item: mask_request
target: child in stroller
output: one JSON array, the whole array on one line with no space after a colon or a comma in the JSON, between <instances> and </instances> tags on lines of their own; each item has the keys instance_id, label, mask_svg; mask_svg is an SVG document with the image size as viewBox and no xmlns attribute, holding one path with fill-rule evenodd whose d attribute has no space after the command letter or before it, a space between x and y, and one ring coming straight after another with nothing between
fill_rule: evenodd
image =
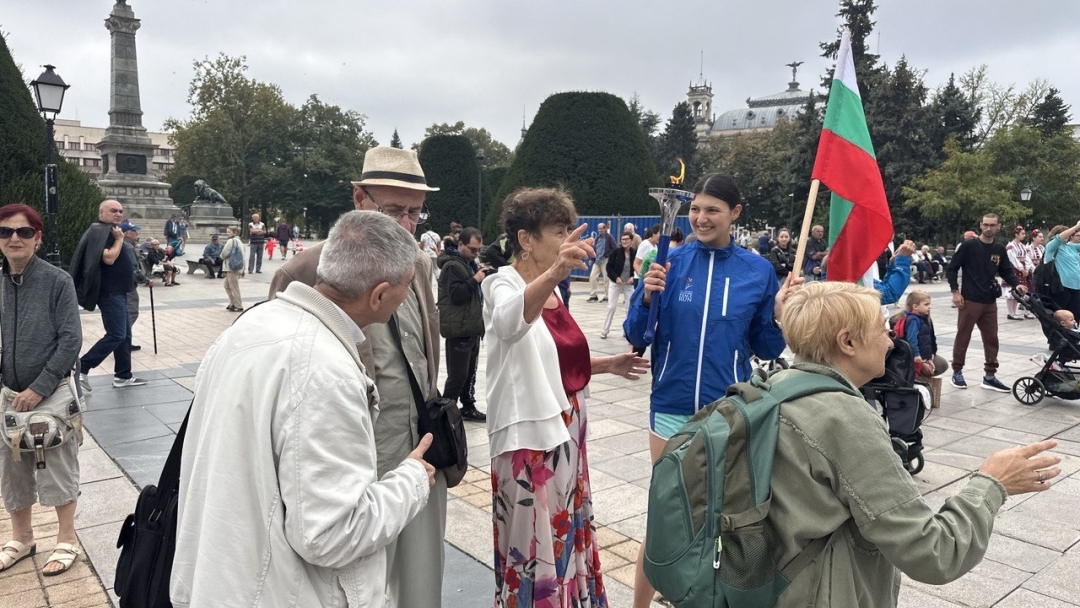
<instances>
[{"instance_id":1,"label":"child in stroller","mask_svg":"<svg viewBox=\"0 0 1080 608\"><path fill-rule=\"evenodd\" d=\"M1070 365L1080 360L1080 334L1072 329L1072 325L1075 321L1068 311L1055 311L1046 299L1035 294L1020 294L1014 290L1012 295L1022 307L1035 315L1047 337L1051 352L1042 365L1041 369L1033 376L1020 377L1013 385L1012 392L1015 399L1024 405L1034 405L1040 402L1046 394L1068 400L1080 399L1080 366Z\"/></svg>"},{"instance_id":2,"label":"child in stroller","mask_svg":"<svg viewBox=\"0 0 1080 608\"><path fill-rule=\"evenodd\" d=\"M928 413L929 389L923 384L915 382L914 352L911 345L902 339L893 338L893 348L887 353L884 374L864 385L861 390L869 402L880 404L883 416L888 426L894 450L900 458L906 470L913 475L919 473L924 466L921 425Z\"/></svg>"}]
</instances>

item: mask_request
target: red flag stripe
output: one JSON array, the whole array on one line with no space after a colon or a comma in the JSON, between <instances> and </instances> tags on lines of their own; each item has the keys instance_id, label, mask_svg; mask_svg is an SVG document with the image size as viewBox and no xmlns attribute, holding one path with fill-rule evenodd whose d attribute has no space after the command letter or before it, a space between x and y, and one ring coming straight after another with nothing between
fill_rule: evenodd
<instances>
[{"instance_id":1,"label":"red flag stripe","mask_svg":"<svg viewBox=\"0 0 1080 608\"><path fill-rule=\"evenodd\" d=\"M875 160L862 149L828 130L823 130L812 175L826 185L837 195L852 203L852 209L841 233L834 242L826 274L830 280L858 281L891 240L892 222L879 169ZM859 230L861 234L851 234L849 229Z\"/></svg>"}]
</instances>

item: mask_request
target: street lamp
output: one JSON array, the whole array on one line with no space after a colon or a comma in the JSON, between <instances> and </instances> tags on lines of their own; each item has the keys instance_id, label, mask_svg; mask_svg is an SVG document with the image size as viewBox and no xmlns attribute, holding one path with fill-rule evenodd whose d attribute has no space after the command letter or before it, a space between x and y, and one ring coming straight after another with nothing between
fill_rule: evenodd
<instances>
[{"instance_id":1,"label":"street lamp","mask_svg":"<svg viewBox=\"0 0 1080 608\"><path fill-rule=\"evenodd\" d=\"M307 210L308 210L307 206L302 207L305 230L305 239L310 240L311 236L309 224L307 218Z\"/></svg>"},{"instance_id":2,"label":"street lamp","mask_svg":"<svg viewBox=\"0 0 1080 608\"><path fill-rule=\"evenodd\" d=\"M1024 187L1020 192L1020 196L1022 201L1026 203L1030 201L1032 195L1032 191L1029 187Z\"/></svg>"},{"instance_id":3,"label":"street lamp","mask_svg":"<svg viewBox=\"0 0 1080 608\"><path fill-rule=\"evenodd\" d=\"M476 226L479 229L482 225L482 163L486 157L482 149L477 151L475 157L477 161L478 171L478 205L477 209L478 213L478 218Z\"/></svg>"},{"instance_id":4,"label":"street lamp","mask_svg":"<svg viewBox=\"0 0 1080 608\"><path fill-rule=\"evenodd\" d=\"M58 220L59 204L57 186L57 167L55 163L54 120L61 109L65 92L70 87L54 72L55 66L45 65L45 71L30 84L34 90L38 108L45 118L47 130L46 134L47 164L45 170L45 209L49 222L49 229L46 259L56 267L61 267L58 233Z\"/></svg>"}]
</instances>

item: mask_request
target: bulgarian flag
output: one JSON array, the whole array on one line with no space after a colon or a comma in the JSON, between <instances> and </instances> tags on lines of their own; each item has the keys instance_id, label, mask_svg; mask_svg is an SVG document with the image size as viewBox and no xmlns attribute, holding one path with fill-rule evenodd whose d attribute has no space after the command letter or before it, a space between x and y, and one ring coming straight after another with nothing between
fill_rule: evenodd
<instances>
[{"instance_id":1,"label":"bulgarian flag","mask_svg":"<svg viewBox=\"0 0 1080 608\"><path fill-rule=\"evenodd\" d=\"M812 174L812 178L819 180L831 190L830 218L829 225L830 249L827 268L827 279L831 281L861 282L870 287L876 274L876 260L892 239L893 227L880 172L868 131L860 96L851 51L850 35L846 27L843 33Z\"/></svg>"}]
</instances>

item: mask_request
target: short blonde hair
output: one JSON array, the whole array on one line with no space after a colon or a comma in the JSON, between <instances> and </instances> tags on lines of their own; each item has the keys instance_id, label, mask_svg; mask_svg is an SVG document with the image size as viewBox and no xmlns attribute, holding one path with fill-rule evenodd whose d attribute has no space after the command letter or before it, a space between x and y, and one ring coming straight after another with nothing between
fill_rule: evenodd
<instances>
[{"instance_id":1,"label":"short blonde hair","mask_svg":"<svg viewBox=\"0 0 1080 608\"><path fill-rule=\"evenodd\" d=\"M925 301L930 301L931 297L927 292L921 291L912 291L907 295L905 303L905 311L911 312L915 306Z\"/></svg>"},{"instance_id":2,"label":"short blonde hair","mask_svg":"<svg viewBox=\"0 0 1080 608\"><path fill-rule=\"evenodd\" d=\"M880 304L880 294L875 290L851 283L839 282L812 282L797 289L787 300L784 305L781 322L784 339L795 354L817 363L827 363L833 360L838 353L836 337L843 330L848 330L853 339L865 343L883 326Z\"/></svg>"}]
</instances>

